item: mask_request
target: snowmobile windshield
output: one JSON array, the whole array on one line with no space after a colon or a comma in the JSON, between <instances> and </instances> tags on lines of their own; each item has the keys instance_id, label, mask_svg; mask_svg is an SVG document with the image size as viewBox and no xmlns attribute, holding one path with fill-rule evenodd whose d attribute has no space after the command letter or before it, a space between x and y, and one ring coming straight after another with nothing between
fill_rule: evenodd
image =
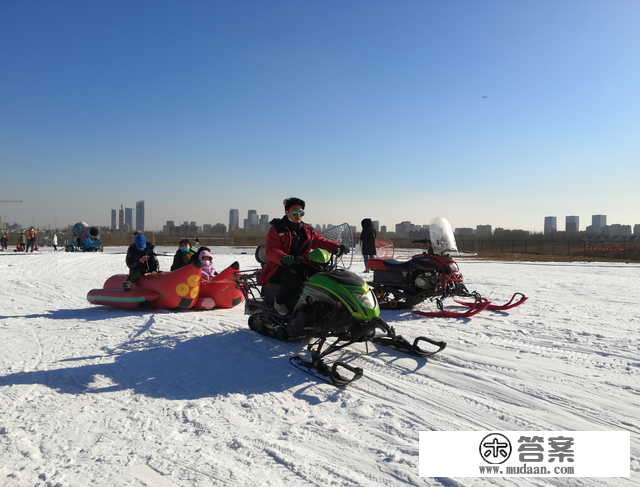
<instances>
[{"instance_id":1,"label":"snowmobile windshield","mask_svg":"<svg viewBox=\"0 0 640 487\"><path fill-rule=\"evenodd\" d=\"M453 231L448 221L441 217L436 217L430 221L429 228L431 245L435 254L441 254L445 252L457 251L457 247Z\"/></svg>"}]
</instances>

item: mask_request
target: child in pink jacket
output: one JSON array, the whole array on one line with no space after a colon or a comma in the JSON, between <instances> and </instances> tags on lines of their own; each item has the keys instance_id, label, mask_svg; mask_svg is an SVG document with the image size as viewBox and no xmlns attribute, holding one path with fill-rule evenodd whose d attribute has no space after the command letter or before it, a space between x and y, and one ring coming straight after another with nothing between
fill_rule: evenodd
<instances>
[{"instance_id":1,"label":"child in pink jacket","mask_svg":"<svg viewBox=\"0 0 640 487\"><path fill-rule=\"evenodd\" d=\"M215 269L212 262L212 255L207 251L202 251L199 256L203 264L202 269L201 276L202 280L207 280L212 278L215 274Z\"/></svg>"}]
</instances>

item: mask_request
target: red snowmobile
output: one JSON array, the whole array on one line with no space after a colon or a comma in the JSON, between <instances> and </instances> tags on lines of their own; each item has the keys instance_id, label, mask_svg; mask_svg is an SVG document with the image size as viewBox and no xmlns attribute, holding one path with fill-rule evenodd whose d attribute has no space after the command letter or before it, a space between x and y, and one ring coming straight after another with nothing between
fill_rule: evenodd
<instances>
[{"instance_id":1,"label":"red snowmobile","mask_svg":"<svg viewBox=\"0 0 640 487\"><path fill-rule=\"evenodd\" d=\"M469 291L463 282L463 277L455 260L449 256L448 252L457 251L456 243L450 224L443 217L433 218L429 225L431 245L429 251L414 256L409 260L403 262L391 259L372 258L367 261L367 269L373 271L373 281L368 283L374 290L381 309L402 309L411 308L428 299L435 300L439 311L435 312L413 311L420 316L466 318L487 309L497 311L503 311L523 304L528 298L520 293L515 293L509 302L503 305L495 305L475 291ZM464 312L444 310L443 300L450 297L474 298L470 301L453 300L466 308Z\"/></svg>"}]
</instances>

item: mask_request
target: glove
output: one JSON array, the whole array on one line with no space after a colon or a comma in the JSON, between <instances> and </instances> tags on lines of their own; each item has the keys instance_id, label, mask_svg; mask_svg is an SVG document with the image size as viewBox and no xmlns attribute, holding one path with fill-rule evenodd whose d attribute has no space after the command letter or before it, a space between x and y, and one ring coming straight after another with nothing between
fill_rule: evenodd
<instances>
[{"instance_id":1,"label":"glove","mask_svg":"<svg viewBox=\"0 0 640 487\"><path fill-rule=\"evenodd\" d=\"M295 259L295 257L291 255L287 255L281 258L281 263L284 265L291 265L294 263Z\"/></svg>"},{"instance_id":2,"label":"glove","mask_svg":"<svg viewBox=\"0 0 640 487\"><path fill-rule=\"evenodd\" d=\"M345 244L341 244L338 249L342 255L350 253L350 247Z\"/></svg>"}]
</instances>

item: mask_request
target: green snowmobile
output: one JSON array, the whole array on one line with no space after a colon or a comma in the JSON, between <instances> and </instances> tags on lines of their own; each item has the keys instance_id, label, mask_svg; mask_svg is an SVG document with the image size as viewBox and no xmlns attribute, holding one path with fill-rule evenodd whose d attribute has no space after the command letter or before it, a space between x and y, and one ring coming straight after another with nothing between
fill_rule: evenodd
<instances>
[{"instance_id":1,"label":"green snowmobile","mask_svg":"<svg viewBox=\"0 0 640 487\"><path fill-rule=\"evenodd\" d=\"M423 358L439 353L447 344L424 337L417 337L412 343L400 336L380 316L380 309L375 294L365 281L355 274L346 270L336 268L340 255L339 251L332 254L322 249L315 249L306 257L296 258L296 262L307 264L309 271L298 296L293 296L288 305L293 311L285 316L280 315L273 306L279 286L273 282L261 287L256 282L261 270L236 273L236 280L245 297L245 314L250 315L248 322L250 329L269 337L284 341L296 340L307 337L312 339L307 348L312 358L306 361L298 355L290 359L293 365L327 382L339 385L345 385L362 377L363 369L336 360L330 367L324 362L324 358L355 342L370 342ZM267 262L264 245L256 249L256 258L262 266ZM419 347L424 342L431 345L430 351Z\"/></svg>"}]
</instances>

